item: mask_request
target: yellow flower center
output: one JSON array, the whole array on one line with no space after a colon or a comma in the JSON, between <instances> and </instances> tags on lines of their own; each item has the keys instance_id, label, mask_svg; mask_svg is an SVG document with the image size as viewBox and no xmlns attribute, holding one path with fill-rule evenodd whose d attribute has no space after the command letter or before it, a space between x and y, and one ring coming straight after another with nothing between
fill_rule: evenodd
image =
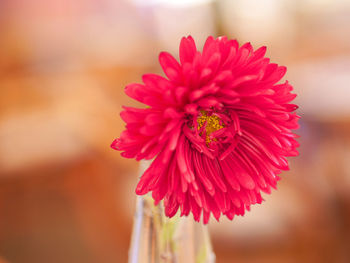
<instances>
[{"instance_id":1,"label":"yellow flower center","mask_svg":"<svg viewBox=\"0 0 350 263\"><path fill-rule=\"evenodd\" d=\"M198 130L199 130L204 126L202 125L206 124L205 128L206 132L206 141L207 147L212 141L216 141L216 139L215 138L211 139L210 137L211 133L212 133L225 127L225 126L222 121L221 118L215 115L208 115L207 111L201 111L201 115L197 118Z\"/></svg>"}]
</instances>

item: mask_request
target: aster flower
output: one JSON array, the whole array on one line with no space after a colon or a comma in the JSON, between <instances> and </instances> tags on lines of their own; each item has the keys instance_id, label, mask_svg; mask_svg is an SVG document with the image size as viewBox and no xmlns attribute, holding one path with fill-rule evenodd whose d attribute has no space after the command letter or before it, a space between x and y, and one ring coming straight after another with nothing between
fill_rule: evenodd
<instances>
[{"instance_id":1,"label":"aster flower","mask_svg":"<svg viewBox=\"0 0 350 263\"><path fill-rule=\"evenodd\" d=\"M262 202L261 192L270 193L271 188L275 188L281 171L290 169L286 157L297 155L298 143L292 129L296 129L298 117L294 112L298 106L289 103L297 96L291 93L292 87L287 81L282 84L278 84L286 71L286 67L272 63L265 57L266 47L262 47L254 51L249 42L240 47L236 40L229 40L225 37L214 38L208 36L202 52L198 51L192 36L181 39L179 51L180 62L167 52L160 52L159 61L166 77L153 74L142 75L143 84L131 84L126 87L125 91L128 96L148 106L144 108L125 107L120 116L126 123L126 130L110 146L115 149L122 151L121 155L127 158L146 159L153 159L150 166L141 177L136 189L138 196L151 192L156 204L164 200L165 214L172 218L180 208L181 215L187 215L191 212L197 222L203 215L203 222L207 223L211 213L218 221L222 213L232 220L235 215L242 215L254 204Z\"/></svg>"}]
</instances>

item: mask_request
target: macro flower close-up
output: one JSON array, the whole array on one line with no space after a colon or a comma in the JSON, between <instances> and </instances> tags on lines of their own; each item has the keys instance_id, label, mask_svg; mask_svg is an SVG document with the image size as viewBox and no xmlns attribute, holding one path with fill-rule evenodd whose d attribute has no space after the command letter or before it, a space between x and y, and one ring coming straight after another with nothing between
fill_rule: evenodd
<instances>
[{"instance_id":1,"label":"macro flower close-up","mask_svg":"<svg viewBox=\"0 0 350 263\"><path fill-rule=\"evenodd\" d=\"M211 214L218 220L222 214L232 220L235 215L242 215L254 204L263 202L262 193L270 193L272 188L276 188L280 172L290 169L286 157L298 155L296 136L292 131L298 128L298 116L295 112L297 105L289 103L297 96L292 93L293 87L287 82L280 81L286 72L286 67L271 63L269 58L265 58L266 46L255 50L249 42L239 47L237 40L230 40L225 37L214 38L209 36L204 45L202 52L198 50L192 37L188 36L181 39L179 51L179 62L167 52L160 52L159 61L165 75L147 74L142 76L143 84L131 84L126 87L125 91L128 96L146 105L145 108L124 107L121 116L126 123L126 128L112 144L112 148L121 151L123 157L130 158L152 160L151 164L141 177L136 188L136 194L141 195L151 192L156 204L163 200L165 214L172 218L180 208L181 216L191 213L196 221L202 220L207 224Z\"/></svg>"}]
</instances>

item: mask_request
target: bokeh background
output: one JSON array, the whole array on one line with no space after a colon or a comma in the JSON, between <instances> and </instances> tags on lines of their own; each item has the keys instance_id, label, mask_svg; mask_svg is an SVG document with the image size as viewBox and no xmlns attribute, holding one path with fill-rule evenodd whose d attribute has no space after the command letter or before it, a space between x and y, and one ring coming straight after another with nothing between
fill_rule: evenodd
<instances>
[{"instance_id":1,"label":"bokeh background","mask_svg":"<svg viewBox=\"0 0 350 263\"><path fill-rule=\"evenodd\" d=\"M126 262L133 220L138 165L136 161L123 159L108 146L120 134L124 125L119 117L121 105L135 103L122 92L127 82L140 82L142 72L160 73L157 56L160 51L167 50L176 55L181 36L192 34L200 48L208 35L226 35L243 43L249 41L256 47L266 45L273 62L288 66L286 78L294 85L301 118L300 156L291 160L291 171L284 173L278 191L267 197L265 204L256 206L243 218L238 217L232 222L225 220L210 223L210 229L218 263L285 262L350 262L350 1L345 0L89 0L0 0L0 263L101 263Z\"/></svg>"}]
</instances>

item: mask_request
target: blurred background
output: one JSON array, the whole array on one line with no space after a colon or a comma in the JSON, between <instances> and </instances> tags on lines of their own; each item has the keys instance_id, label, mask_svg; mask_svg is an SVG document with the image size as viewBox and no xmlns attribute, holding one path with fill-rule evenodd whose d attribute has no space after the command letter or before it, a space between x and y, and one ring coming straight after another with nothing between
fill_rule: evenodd
<instances>
[{"instance_id":1,"label":"blurred background","mask_svg":"<svg viewBox=\"0 0 350 263\"><path fill-rule=\"evenodd\" d=\"M122 131L124 125L119 116L121 105L135 103L122 92L127 83L141 81L141 74L147 72L160 73L157 54L164 49L176 55L181 36L192 34L200 48L208 35L226 35L242 43L250 41L255 48L266 44L273 62L288 66L286 77L295 87L301 120L300 156L291 160L291 171L283 174L279 187L261 206L256 206L243 218L238 217L232 222L223 219L219 224L211 220L210 229L218 263L285 262L350 262L350 0L128 0L0 0L0 263L101 263L126 262L132 226L138 165L136 161L124 159L108 146Z\"/></svg>"}]
</instances>

